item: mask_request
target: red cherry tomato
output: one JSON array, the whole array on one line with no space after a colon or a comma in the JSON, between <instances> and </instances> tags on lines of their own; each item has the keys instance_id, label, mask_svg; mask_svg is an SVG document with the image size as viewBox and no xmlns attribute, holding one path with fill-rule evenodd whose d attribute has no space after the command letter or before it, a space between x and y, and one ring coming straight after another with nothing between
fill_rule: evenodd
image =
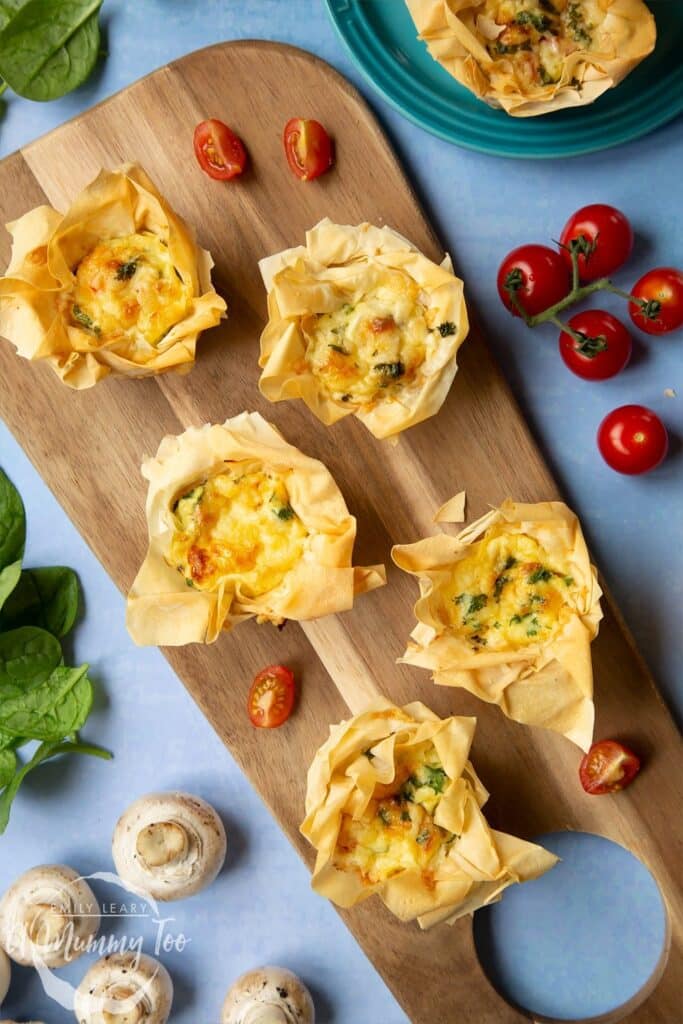
<instances>
[{"instance_id":1,"label":"red cherry tomato","mask_svg":"<svg viewBox=\"0 0 683 1024\"><path fill-rule=\"evenodd\" d=\"M594 744L583 758L579 767L579 777L584 790L591 795L602 795L616 792L625 788L631 783L640 770L640 759L630 748L616 741L606 740Z\"/></svg>"},{"instance_id":2,"label":"red cherry tomato","mask_svg":"<svg viewBox=\"0 0 683 1024\"><path fill-rule=\"evenodd\" d=\"M250 720L256 728L276 728L282 725L289 717L293 709L295 697L295 684L293 672L283 666L278 665L268 667L257 674L250 688L247 707Z\"/></svg>"},{"instance_id":3,"label":"red cherry tomato","mask_svg":"<svg viewBox=\"0 0 683 1024\"><path fill-rule=\"evenodd\" d=\"M570 250L573 242L579 249L579 274L581 281L589 282L609 275L625 263L632 251L634 238L630 223L623 213L614 207L604 204L593 204L584 207L574 213L567 222L560 237L562 255L570 271L572 266Z\"/></svg>"},{"instance_id":4,"label":"red cherry tomato","mask_svg":"<svg viewBox=\"0 0 683 1024\"><path fill-rule=\"evenodd\" d=\"M296 176L305 181L311 180L326 172L332 164L332 144L329 136L325 129L318 121L292 117L287 123L284 130L283 141L289 166Z\"/></svg>"},{"instance_id":5,"label":"red cherry tomato","mask_svg":"<svg viewBox=\"0 0 683 1024\"><path fill-rule=\"evenodd\" d=\"M601 454L610 467L624 474L635 475L647 472L658 466L666 456L668 449L668 434L660 418L652 411L640 405L625 405L614 410L607 415L600 425L597 438Z\"/></svg>"},{"instance_id":6,"label":"red cherry tomato","mask_svg":"<svg viewBox=\"0 0 683 1024\"><path fill-rule=\"evenodd\" d=\"M241 139L225 124L217 119L209 119L198 124L194 132L194 150L201 169L212 178L218 180L229 180L243 173L247 162L247 154Z\"/></svg>"},{"instance_id":7,"label":"red cherry tomato","mask_svg":"<svg viewBox=\"0 0 683 1024\"><path fill-rule=\"evenodd\" d=\"M526 313L531 316L542 312L566 296L570 288L570 279L562 257L554 250L538 244L530 244L516 248L507 255L500 266L497 279L498 292L503 304L517 316L520 315L512 304L506 284L515 286L515 293Z\"/></svg>"},{"instance_id":8,"label":"red cherry tomato","mask_svg":"<svg viewBox=\"0 0 683 1024\"><path fill-rule=\"evenodd\" d=\"M568 321L568 325L582 336L582 340L577 339L565 331L559 335L559 347L561 356L568 368L578 376L588 380L605 380L618 374L628 363L632 349L632 341L629 333L621 322L609 313L599 310L586 310L575 315Z\"/></svg>"},{"instance_id":9,"label":"red cherry tomato","mask_svg":"<svg viewBox=\"0 0 683 1024\"><path fill-rule=\"evenodd\" d=\"M646 309L650 315L639 306L632 303L628 306L633 323L646 333L656 335L671 332L683 326L683 271L675 268L661 267L650 271L640 278L632 290L634 296L648 303Z\"/></svg>"}]
</instances>

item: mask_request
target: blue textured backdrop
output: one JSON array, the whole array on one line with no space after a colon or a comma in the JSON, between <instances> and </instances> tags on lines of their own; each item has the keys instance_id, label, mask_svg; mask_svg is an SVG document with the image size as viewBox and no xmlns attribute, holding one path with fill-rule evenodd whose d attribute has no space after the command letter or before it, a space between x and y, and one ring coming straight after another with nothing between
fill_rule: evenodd
<instances>
[{"instance_id":1,"label":"blue textured backdrop","mask_svg":"<svg viewBox=\"0 0 683 1024\"><path fill-rule=\"evenodd\" d=\"M385 125L465 279L469 293L509 379L571 503L580 512L596 556L670 705L683 713L681 606L683 595L680 437L683 432L682 334L638 343L632 365L618 379L594 386L571 376L558 358L554 331L532 334L502 311L495 292L495 271L502 254L520 242L555 238L570 211L589 201L609 201L629 213L638 235L634 260L620 279L628 285L649 265L683 263L683 247L676 213L680 209L683 124L677 121L631 146L576 160L547 163L511 162L458 150L409 125L372 94L345 54L318 0L107 0L104 9L109 56L90 82L75 95L43 106L8 97L0 130L0 150L4 155L167 61L200 46L228 38L265 37L296 43L327 59L361 87ZM382 1024L405 1024L403 1014L329 906L309 893L307 873L233 762L157 651L135 650L124 631L122 599L4 427L0 426L0 461L24 495L29 519L28 564L64 562L78 568L86 592L86 618L77 631L75 657L89 661L107 696L92 717L87 733L116 751L116 765L75 761L33 777L18 799L8 834L0 840L0 888L36 861L71 861L84 872L109 868L109 836L116 817L132 797L151 788L182 787L202 793L224 813L230 836L229 866L210 892L169 910L191 941L186 951L165 958L176 979L176 1024L217 1024L222 996L235 974L258 962L283 962L302 973L319 995L319 1020L348 1024L367 1019ZM597 425L608 409L633 400L660 411L673 434L673 454L658 472L640 479L619 477L604 466L593 445ZM17 971L5 1015L41 1017L58 1024L74 1019L45 998L33 973ZM605 956L604 983L594 985L593 1012L629 993L617 951ZM571 971L556 981L554 995L570 1014L579 977ZM623 909L624 892L614 894L613 913ZM76 964L65 975L79 979L83 969ZM530 936L536 925L532 912L527 920ZM575 941L567 923L565 941Z\"/></svg>"}]
</instances>

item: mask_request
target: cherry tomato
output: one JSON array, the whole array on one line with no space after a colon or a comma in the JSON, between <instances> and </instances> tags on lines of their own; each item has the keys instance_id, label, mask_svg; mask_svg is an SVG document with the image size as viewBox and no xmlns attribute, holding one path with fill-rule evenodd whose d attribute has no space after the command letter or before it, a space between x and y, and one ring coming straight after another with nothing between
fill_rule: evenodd
<instances>
[{"instance_id":1,"label":"cherry tomato","mask_svg":"<svg viewBox=\"0 0 683 1024\"><path fill-rule=\"evenodd\" d=\"M284 130L283 141L288 163L294 174L302 180L309 181L326 172L332 164L332 145L329 135L319 121L292 117L287 123Z\"/></svg>"},{"instance_id":2,"label":"cherry tomato","mask_svg":"<svg viewBox=\"0 0 683 1024\"><path fill-rule=\"evenodd\" d=\"M570 271L572 266L570 249L573 243L579 250L579 275L582 282L589 282L609 275L625 263L632 251L634 238L630 223L623 213L614 207L604 204L591 204L575 212L566 223L560 238L562 254Z\"/></svg>"},{"instance_id":3,"label":"cherry tomato","mask_svg":"<svg viewBox=\"0 0 683 1024\"><path fill-rule=\"evenodd\" d=\"M628 363L632 349L632 341L629 333L622 323L608 312L597 310L587 310L574 315L567 324L583 337L580 341L565 331L559 335L559 347L561 356L568 368L578 376L588 380L605 380L618 374Z\"/></svg>"},{"instance_id":4,"label":"cherry tomato","mask_svg":"<svg viewBox=\"0 0 683 1024\"><path fill-rule=\"evenodd\" d=\"M497 284L499 295L504 305L516 316L520 315L511 302L505 283L516 284L515 292L526 313L531 316L541 313L565 297L570 289L570 279L562 257L554 250L538 244L530 244L516 248L505 257L498 271Z\"/></svg>"},{"instance_id":5,"label":"cherry tomato","mask_svg":"<svg viewBox=\"0 0 683 1024\"><path fill-rule=\"evenodd\" d=\"M658 466L666 456L668 449L668 435L665 427L660 418L652 411L640 405L625 405L614 410L607 415L600 425L597 438L601 454L610 467L624 474L635 475L647 472Z\"/></svg>"},{"instance_id":6,"label":"cherry tomato","mask_svg":"<svg viewBox=\"0 0 683 1024\"><path fill-rule=\"evenodd\" d=\"M198 124L194 132L194 150L201 169L212 178L218 180L229 180L243 173L247 162L247 154L241 139L222 121L215 119L209 119Z\"/></svg>"},{"instance_id":7,"label":"cherry tomato","mask_svg":"<svg viewBox=\"0 0 683 1024\"><path fill-rule=\"evenodd\" d=\"M268 667L257 674L250 688L247 707L250 720L256 728L276 728L282 725L289 717L293 709L295 697L295 683L293 673L284 666L277 665Z\"/></svg>"},{"instance_id":8,"label":"cherry tomato","mask_svg":"<svg viewBox=\"0 0 683 1024\"><path fill-rule=\"evenodd\" d=\"M630 748L616 741L604 740L593 745L581 761L579 768L579 777L584 790L591 795L602 795L616 792L625 788L631 783L640 770L640 759Z\"/></svg>"},{"instance_id":9,"label":"cherry tomato","mask_svg":"<svg viewBox=\"0 0 683 1024\"><path fill-rule=\"evenodd\" d=\"M656 335L671 332L683 326L683 271L675 268L661 267L650 271L640 278L632 290L632 294L638 298L646 301L653 318L647 316L641 307L632 303L628 306L631 318L636 326L647 333Z\"/></svg>"}]
</instances>

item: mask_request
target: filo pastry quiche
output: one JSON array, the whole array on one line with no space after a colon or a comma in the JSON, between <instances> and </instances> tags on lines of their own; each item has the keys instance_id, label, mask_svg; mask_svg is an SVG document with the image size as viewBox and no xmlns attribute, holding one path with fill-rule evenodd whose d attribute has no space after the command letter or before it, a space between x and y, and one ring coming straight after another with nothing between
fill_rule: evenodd
<instances>
[{"instance_id":1,"label":"filo pastry quiche","mask_svg":"<svg viewBox=\"0 0 683 1024\"><path fill-rule=\"evenodd\" d=\"M431 670L436 684L463 687L482 700L497 704L510 719L559 731L586 751L591 744L594 723L593 682L590 646L602 617L600 603L601 591L577 517L561 502L522 504L508 500L454 536L442 534L392 549L392 558L399 567L417 577L421 593L414 610L418 621L401 661Z\"/></svg>"},{"instance_id":2,"label":"filo pastry quiche","mask_svg":"<svg viewBox=\"0 0 683 1024\"><path fill-rule=\"evenodd\" d=\"M88 388L110 374L138 377L169 371L187 372L193 364L199 333L217 324L225 314L226 304L211 284L211 255L197 245L190 228L177 216L139 165L127 165L116 171L104 171L77 197L65 215L49 206L40 206L7 226L13 237L11 262L0 284L0 333L14 344L19 355L29 360L45 360L67 385L76 389Z\"/></svg>"},{"instance_id":3,"label":"filo pastry quiche","mask_svg":"<svg viewBox=\"0 0 683 1024\"><path fill-rule=\"evenodd\" d=\"M307 777L306 816L300 830L318 852L311 885L340 907L350 907L376 893L401 921L417 920L423 929L443 921L450 922L500 898L506 886L538 877L554 865L558 859L543 848L490 828L481 810L489 797L468 758L477 720L469 717L452 717L441 720L419 701L400 708L382 699L359 715L331 727L329 737L315 756Z\"/></svg>"},{"instance_id":4,"label":"filo pastry quiche","mask_svg":"<svg viewBox=\"0 0 683 1024\"><path fill-rule=\"evenodd\" d=\"M654 49L657 34L654 17L642 0L406 0L413 20L432 57L479 98L513 116L530 117L569 107L586 105L617 84Z\"/></svg>"},{"instance_id":5,"label":"filo pastry quiche","mask_svg":"<svg viewBox=\"0 0 683 1024\"><path fill-rule=\"evenodd\" d=\"M261 260L260 269L268 294L268 323L261 336L261 392L272 402L300 397L323 423L328 425L353 414L379 439L393 435L437 413L446 398L457 369L457 353L469 330L462 281L455 276L448 255L439 267L394 230L364 223L358 226L336 225L326 218L306 233L306 244Z\"/></svg>"},{"instance_id":6,"label":"filo pastry quiche","mask_svg":"<svg viewBox=\"0 0 683 1024\"><path fill-rule=\"evenodd\" d=\"M137 644L173 645L214 642L221 632L254 615L261 622L282 623L285 619L306 620L352 608L355 595L385 584L384 566L352 567L352 553L357 525L327 467L286 442L280 433L258 414L245 412L219 425L207 425L163 438L155 457L145 461L141 470L149 483L146 508L149 536L148 551L127 598L127 626Z\"/></svg>"}]
</instances>

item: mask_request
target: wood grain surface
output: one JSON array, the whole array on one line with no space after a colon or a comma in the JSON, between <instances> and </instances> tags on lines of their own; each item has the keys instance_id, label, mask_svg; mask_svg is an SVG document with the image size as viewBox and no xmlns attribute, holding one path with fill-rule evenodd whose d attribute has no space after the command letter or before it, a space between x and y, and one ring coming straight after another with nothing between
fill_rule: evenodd
<instances>
[{"instance_id":1,"label":"wood grain surface","mask_svg":"<svg viewBox=\"0 0 683 1024\"><path fill-rule=\"evenodd\" d=\"M435 532L431 517L442 501L465 487L470 521L509 495L525 502L557 498L557 489L476 325L461 352L461 369L441 414L401 436L396 446L377 441L353 418L327 429L299 401L270 405L258 393L258 338L267 308L256 260L302 240L305 230L326 215L342 223L385 222L406 235L432 258L441 258L441 248L379 127L357 92L330 67L309 54L282 45L250 41L224 44L189 56L141 81L0 164L0 213L3 223L46 201L62 209L101 168L138 160L216 258L215 283L230 305L229 320L200 340L196 369L187 377L165 376L143 381L108 380L85 393L66 390L47 367L18 359L9 343L0 343L0 413L117 585L126 592L146 551L145 486L138 469L143 455L155 452L161 437L207 421L219 422L245 409L258 410L304 451L326 462L359 522L355 563L387 562L390 585L358 600L352 613L281 631L248 622L210 647L194 645L164 653L306 861L313 858L297 831L303 812L306 767L333 723L346 716L363 678L398 703L420 698L440 714L475 714L479 722L472 758L492 795L487 812L492 825L525 838L567 828L602 833L632 850L654 872L669 907L672 945L662 960L659 982L606 1019L646 1024L674 1024L681 1019L683 906L679 884L683 830L679 804L683 759L677 731L610 600L594 651L597 717L596 734L632 741L646 763L638 783L614 799L584 796L577 779L578 749L558 735L508 722L497 708L478 703L462 691L434 687L427 672L395 664L414 622L415 581L390 565L390 546ZM469 919L425 933L395 920L375 898L342 916L415 1024L520 1024L529 1017L508 1005L489 984L477 960ZM271 662L287 662L302 682L299 710L285 729L264 734L247 726L245 693L255 672ZM192 127L207 116L223 117L246 139L252 160L249 172L236 184L213 183L198 170L191 152ZM334 131L338 155L334 170L315 184L300 184L287 169L281 149L281 128L291 115L316 116ZM3 233L1 259L6 265L10 239Z\"/></svg>"}]
</instances>

